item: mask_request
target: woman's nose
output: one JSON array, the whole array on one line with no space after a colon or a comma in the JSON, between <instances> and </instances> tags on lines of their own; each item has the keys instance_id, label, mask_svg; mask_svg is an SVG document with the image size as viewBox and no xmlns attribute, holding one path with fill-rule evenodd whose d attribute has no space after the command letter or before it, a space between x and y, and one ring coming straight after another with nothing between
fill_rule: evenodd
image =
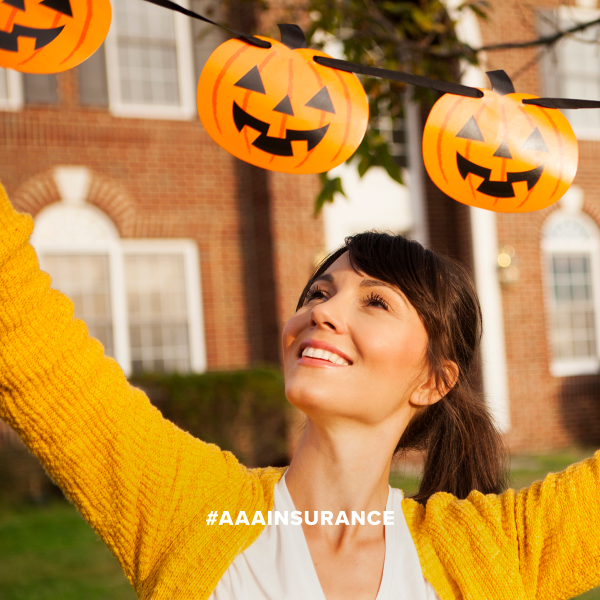
<instances>
[{"instance_id":1,"label":"woman's nose","mask_svg":"<svg viewBox=\"0 0 600 600\"><path fill-rule=\"evenodd\" d=\"M345 327L345 319L341 299L337 299L335 296L317 305L312 309L310 317L310 325L320 327L326 329L335 331L339 333L343 331Z\"/></svg>"}]
</instances>

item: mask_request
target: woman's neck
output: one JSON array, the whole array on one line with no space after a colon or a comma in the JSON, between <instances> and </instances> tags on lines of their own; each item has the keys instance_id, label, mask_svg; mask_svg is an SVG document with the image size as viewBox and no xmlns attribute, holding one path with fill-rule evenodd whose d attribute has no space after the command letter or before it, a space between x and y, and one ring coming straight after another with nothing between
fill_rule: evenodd
<instances>
[{"instance_id":1,"label":"woman's neck","mask_svg":"<svg viewBox=\"0 0 600 600\"><path fill-rule=\"evenodd\" d=\"M364 512L378 511L383 515L385 509L389 491L388 481L392 455L398 433L389 436L383 431L358 424L353 426L319 426L309 419L307 426L296 450L285 480L296 509L300 511L331 511L336 519L339 512L343 511L350 518L352 511Z\"/></svg>"}]
</instances>

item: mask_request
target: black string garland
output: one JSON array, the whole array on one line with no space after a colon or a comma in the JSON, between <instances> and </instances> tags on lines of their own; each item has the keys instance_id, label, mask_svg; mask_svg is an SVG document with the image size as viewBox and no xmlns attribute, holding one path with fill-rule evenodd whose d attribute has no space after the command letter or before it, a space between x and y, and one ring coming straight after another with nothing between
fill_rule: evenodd
<instances>
[{"instance_id":1,"label":"black string garland","mask_svg":"<svg viewBox=\"0 0 600 600\"><path fill-rule=\"evenodd\" d=\"M408 84L431 89L445 93L474 98L480 98L484 95L479 89L464 85L420 76L400 71L396 71L370 66L358 64L343 60L320 56L316 56L312 59L318 64L335 69ZM272 47L269 42L248 34L242 33L215 22L170 0L143 0L150 3L207 23L220 28L254 46L267 49ZM522 99L523 104L555 109L595 109L600 108L600 101L555 98Z\"/></svg>"}]
</instances>

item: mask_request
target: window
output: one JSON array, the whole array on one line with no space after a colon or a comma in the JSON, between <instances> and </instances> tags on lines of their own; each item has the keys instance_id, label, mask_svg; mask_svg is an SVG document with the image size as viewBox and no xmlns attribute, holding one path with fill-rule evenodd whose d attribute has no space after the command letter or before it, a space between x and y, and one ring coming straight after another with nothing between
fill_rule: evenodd
<instances>
[{"instance_id":1,"label":"window","mask_svg":"<svg viewBox=\"0 0 600 600\"><path fill-rule=\"evenodd\" d=\"M22 106L23 102L22 81L21 74L16 71L5 69L0 67L0 110L19 110Z\"/></svg>"},{"instance_id":2,"label":"window","mask_svg":"<svg viewBox=\"0 0 600 600\"><path fill-rule=\"evenodd\" d=\"M551 350L550 372L556 376L573 375L598 372L600 365L599 355L600 325L596 312L596 307L599 300L599 266L600 235L594 222L583 213L575 214L559 211L549 217L543 229L542 248L545 264L548 312L549 343Z\"/></svg>"},{"instance_id":3,"label":"window","mask_svg":"<svg viewBox=\"0 0 600 600\"><path fill-rule=\"evenodd\" d=\"M74 302L76 318L82 318L87 324L91 335L101 341L107 354L115 358L127 374L145 371L204 371L205 358L198 272L199 266L196 244L190 240L121 240L112 222L97 208L84 204L73 206L62 202L47 207L38 215L32 242L38 253L41 265L52 277L52 286L69 296Z\"/></svg>"},{"instance_id":4,"label":"window","mask_svg":"<svg viewBox=\"0 0 600 600\"><path fill-rule=\"evenodd\" d=\"M174 118L187 119L195 115L195 85L193 67L191 33L189 19L184 16L154 5L136 0L120 0L113 5L115 13L112 26L106 41L106 54L110 108L113 113L122 116L146 118Z\"/></svg>"},{"instance_id":5,"label":"window","mask_svg":"<svg viewBox=\"0 0 600 600\"><path fill-rule=\"evenodd\" d=\"M600 100L600 26L594 26L574 35L566 36L557 43L555 48L545 53L543 59L540 63L543 83L543 95L549 97L561 97ZM541 11L538 15L539 31L541 35L550 35L558 30L563 30L584 22L600 18L600 12L573 7L562 6L555 11ZM565 112L579 139L600 139L600 111L590 110L571 110Z\"/></svg>"}]
</instances>

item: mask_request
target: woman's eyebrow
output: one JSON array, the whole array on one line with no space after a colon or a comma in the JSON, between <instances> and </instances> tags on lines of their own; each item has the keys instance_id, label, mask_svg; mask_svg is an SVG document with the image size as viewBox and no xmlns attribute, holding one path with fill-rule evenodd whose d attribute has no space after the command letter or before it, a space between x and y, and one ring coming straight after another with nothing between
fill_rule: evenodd
<instances>
[{"instance_id":1,"label":"woman's eyebrow","mask_svg":"<svg viewBox=\"0 0 600 600\"><path fill-rule=\"evenodd\" d=\"M334 279L332 275L327 273L321 275L317 277L313 280L313 284L320 281L325 281L329 283L333 283Z\"/></svg>"}]
</instances>

